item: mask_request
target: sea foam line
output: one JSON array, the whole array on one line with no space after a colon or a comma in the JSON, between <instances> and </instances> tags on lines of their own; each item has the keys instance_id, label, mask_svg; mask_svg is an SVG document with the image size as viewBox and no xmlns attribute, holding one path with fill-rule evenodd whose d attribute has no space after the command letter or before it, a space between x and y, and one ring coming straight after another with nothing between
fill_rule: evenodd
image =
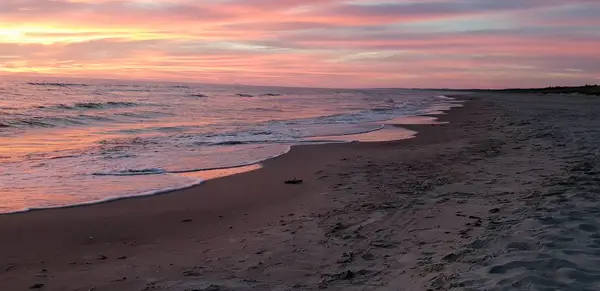
<instances>
[{"instance_id":1,"label":"sea foam line","mask_svg":"<svg viewBox=\"0 0 600 291\"><path fill-rule=\"evenodd\" d=\"M218 167L202 168L198 168L183 170L166 170L161 168L135 169L130 169L122 171L112 172L96 173L92 173L92 175L99 176L128 176L151 175L174 174L209 171L218 170L224 170L228 169L244 167L253 165L261 163L288 153L290 152L292 146L290 145L286 147L286 150L280 153L260 159L243 163L233 165L229 166Z\"/></svg>"},{"instance_id":2,"label":"sea foam line","mask_svg":"<svg viewBox=\"0 0 600 291\"><path fill-rule=\"evenodd\" d=\"M128 195L124 196L120 196L110 197L102 199L72 204L66 205L55 206L39 207L32 207L19 210L11 212L0 213L0 216L13 214L55 209L62 209L93 205L98 204L121 200L143 197L169 193L175 191L187 189L201 184L207 180L201 179L197 179L195 182L183 185L183 186L168 188L144 192L137 194Z\"/></svg>"}]
</instances>

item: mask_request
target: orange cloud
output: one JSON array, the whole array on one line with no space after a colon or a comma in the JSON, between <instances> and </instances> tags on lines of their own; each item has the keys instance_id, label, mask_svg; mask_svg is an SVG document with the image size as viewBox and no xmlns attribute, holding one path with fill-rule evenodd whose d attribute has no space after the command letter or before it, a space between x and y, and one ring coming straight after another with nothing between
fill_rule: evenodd
<instances>
[{"instance_id":1,"label":"orange cloud","mask_svg":"<svg viewBox=\"0 0 600 291\"><path fill-rule=\"evenodd\" d=\"M401 0L389 2L325 0L212 0L200 1L178 0L8 0L0 3L0 73L117 78L302 86L363 87L491 87L587 83L600 82L600 58L596 51L600 44L600 24L594 16L600 13L600 4L582 0L567 1L561 0L459 0L451 1L431 0L415 1Z\"/></svg>"}]
</instances>

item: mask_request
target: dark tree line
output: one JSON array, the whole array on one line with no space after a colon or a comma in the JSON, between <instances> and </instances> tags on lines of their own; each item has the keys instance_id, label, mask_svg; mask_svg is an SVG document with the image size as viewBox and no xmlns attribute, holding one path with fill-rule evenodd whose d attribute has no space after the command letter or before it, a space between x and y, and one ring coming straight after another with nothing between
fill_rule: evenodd
<instances>
[{"instance_id":1,"label":"dark tree line","mask_svg":"<svg viewBox=\"0 0 600 291\"><path fill-rule=\"evenodd\" d=\"M574 94L587 95L591 95L600 96L600 85L587 84L583 86L554 86L543 88L510 89L492 90L476 90L479 91L503 92L510 93L527 93L550 94L569 94L576 95Z\"/></svg>"}]
</instances>

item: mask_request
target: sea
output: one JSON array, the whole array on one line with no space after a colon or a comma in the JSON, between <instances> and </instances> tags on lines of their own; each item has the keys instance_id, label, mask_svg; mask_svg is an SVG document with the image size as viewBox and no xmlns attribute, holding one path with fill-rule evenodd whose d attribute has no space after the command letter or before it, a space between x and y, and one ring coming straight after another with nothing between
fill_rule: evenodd
<instances>
[{"instance_id":1,"label":"sea","mask_svg":"<svg viewBox=\"0 0 600 291\"><path fill-rule=\"evenodd\" d=\"M150 195L191 187L211 178L260 168L260 162L285 154L294 146L308 144L376 141L412 137L412 132L388 125L390 121L399 118L436 113L458 105L441 91L390 89L336 89L296 88L130 81L45 78L35 77L9 79L0 77L0 213L7 213L94 203L135 196Z\"/></svg>"}]
</instances>

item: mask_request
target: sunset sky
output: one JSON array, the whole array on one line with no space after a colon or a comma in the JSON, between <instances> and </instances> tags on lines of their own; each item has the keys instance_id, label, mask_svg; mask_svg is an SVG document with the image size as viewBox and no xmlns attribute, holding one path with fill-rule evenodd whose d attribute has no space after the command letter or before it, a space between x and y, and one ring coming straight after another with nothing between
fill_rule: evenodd
<instances>
[{"instance_id":1,"label":"sunset sky","mask_svg":"<svg viewBox=\"0 0 600 291\"><path fill-rule=\"evenodd\" d=\"M403 0L379 1L357 0L0 0L0 74L70 76L91 78L136 79L295 86L353 87L522 87L600 83L600 0Z\"/></svg>"}]
</instances>

